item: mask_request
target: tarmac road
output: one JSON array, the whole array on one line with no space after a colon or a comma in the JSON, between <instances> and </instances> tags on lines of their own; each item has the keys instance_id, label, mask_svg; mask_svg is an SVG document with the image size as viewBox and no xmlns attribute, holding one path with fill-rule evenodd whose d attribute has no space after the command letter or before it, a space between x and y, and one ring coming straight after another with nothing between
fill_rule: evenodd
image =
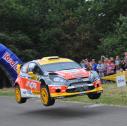
<instances>
[{"instance_id":1,"label":"tarmac road","mask_svg":"<svg viewBox=\"0 0 127 126\"><path fill-rule=\"evenodd\" d=\"M0 126L127 126L127 108L125 107L118 107L99 105L86 105L82 103L69 103L57 102L54 106L50 107L46 107L42 106L38 99L30 99L27 103L20 105L16 103L14 98L12 97L0 97Z\"/></svg>"}]
</instances>

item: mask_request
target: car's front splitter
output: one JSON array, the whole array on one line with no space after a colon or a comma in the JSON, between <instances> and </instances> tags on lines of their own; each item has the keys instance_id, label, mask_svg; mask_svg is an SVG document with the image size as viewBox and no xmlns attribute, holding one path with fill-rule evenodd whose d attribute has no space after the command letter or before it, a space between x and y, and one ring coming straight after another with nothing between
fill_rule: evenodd
<instances>
[{"instance_id":1,"label":"car's front splitter","mask_svg":"<svg viewBox=\"0 0 127 126\"><path fill-rule=\"evenodd\" d=\"M103 92L103 88L102 87L98 87L92 90L84 91L80 92L68 93L67 92L61 93L52 93L49 95L53 98L66 97L78 95L83 94L96 93Z\"/></svg>"}]
</instances>

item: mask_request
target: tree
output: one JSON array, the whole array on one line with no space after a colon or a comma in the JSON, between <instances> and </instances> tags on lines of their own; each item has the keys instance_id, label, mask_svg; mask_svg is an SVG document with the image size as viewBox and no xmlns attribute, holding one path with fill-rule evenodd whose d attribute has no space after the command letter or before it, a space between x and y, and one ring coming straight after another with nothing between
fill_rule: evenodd
<instances>
[{"instance_id":1,"label":"tree","mask_svg":"<svg viewBox=\"0 0 127 126\"><path fill-rule=\"evenodd\" d=\"M107 55L114 55L121 51L126 50L126 43L125 48L121 47L116 52L108 53L115 47L113 41L117 42L122 42L126 41L126 35L125 30L121 24L117 26L120 21L118 16L123 15L126 19L127 11L127 0L3 0L5 1L0 0L0 38L1 42L9 47L19 56L26 61L34 59L41 58L42 56L57 55L70 58L79 60L86 57L97 58L103 53ZM122 34L122 38L118 37L118 34ZM102 49L103 45L105 47L103 51ZM119 29L120 33L117 33Z\"/></svg>"},{"instance_id":2,"label":"tree","mask_svg":"<svg viewBox=\"0 0 127 126\"><path fill-rule=\"evenodd\" d=\"M115 32L111 34L108 34L103 40L103 42L101 46L99 46L100 50L106 55L114 56L117 55L122 55L123 53L123 52L127 51L127 17L123 16L120 16L118 22L117 21Z\"/></svg>"}]
</instances>

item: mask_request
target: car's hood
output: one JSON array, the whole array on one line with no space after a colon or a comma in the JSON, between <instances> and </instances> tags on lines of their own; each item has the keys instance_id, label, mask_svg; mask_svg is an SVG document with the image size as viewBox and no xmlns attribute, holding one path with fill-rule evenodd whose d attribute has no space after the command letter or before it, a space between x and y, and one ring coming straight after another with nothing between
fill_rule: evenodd
<instances>
[{"instance_id":1,"label":"car's hood","mask_svg":"<svg viewBox=\"0 0 127 126\"><path fill-rule=\"evenodd\" d=\"M83 69L70 69L72 70L68 70L56 71L55 73L66 79L70 79L84 77L89 77L90 73L90 72Z\"/></svg>"}]
</instances>

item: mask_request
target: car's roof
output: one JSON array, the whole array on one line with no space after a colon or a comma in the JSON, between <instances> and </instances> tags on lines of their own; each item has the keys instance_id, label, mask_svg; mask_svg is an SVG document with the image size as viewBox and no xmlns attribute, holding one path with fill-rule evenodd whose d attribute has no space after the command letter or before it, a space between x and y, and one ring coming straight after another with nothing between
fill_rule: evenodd
<instances>
[{"instance_id":1,"label":"car's roof","mask_svg":"<svg viewBox=\"0 0 127 126\"><path fill-rule=\"evenodd\" d=\"M36 60L34 61L41 65L49 64L54 63L67 62L75 62L73 60L65 58L61 58L57 56L52 56L48 57L44 57L41 59Z\"/></svg>"}]
</instances>

